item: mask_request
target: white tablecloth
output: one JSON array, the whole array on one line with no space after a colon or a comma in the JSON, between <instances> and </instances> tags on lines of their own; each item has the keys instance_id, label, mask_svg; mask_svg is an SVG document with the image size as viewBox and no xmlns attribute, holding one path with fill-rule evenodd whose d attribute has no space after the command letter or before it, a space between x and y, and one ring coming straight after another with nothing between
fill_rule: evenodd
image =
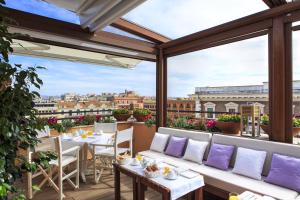
<instances>
[{"instance_id":1,"label":"white tablecloth","mask_svg":"<svg viewBox=\"0 0 300 200\"><path fill-rule=\"evenodd\" d=\"M203 176L199 174L200 175L190 179L182 176L177 176L179 177L175 180L169 180L165 178L162 176L155 178L151 178L151 180L165 187L170 189L171 193L171 199L174 200L179 198L195 190L204 186L204 181ZM137 173L142 176L145 176L144 172L142 167L140 166L124 165L120 166L130 171L136 172Z\"/></svg>"},{"instance_id":2,"label":"white tablecloth","mask_svg":"<svg viewBox=\"0 0 300 200\"><path fill-rule=\"evenodd\" d=\"M63 149L68 148L75 146L82 146L85 144L90 144L94 143L103 144L107 144L111 141L112 135L113 134L103 134L99 135L95 135L89 136L87 138L83 138L80 136L62 136L62 143Z\"/></svg>"}]
</instances>

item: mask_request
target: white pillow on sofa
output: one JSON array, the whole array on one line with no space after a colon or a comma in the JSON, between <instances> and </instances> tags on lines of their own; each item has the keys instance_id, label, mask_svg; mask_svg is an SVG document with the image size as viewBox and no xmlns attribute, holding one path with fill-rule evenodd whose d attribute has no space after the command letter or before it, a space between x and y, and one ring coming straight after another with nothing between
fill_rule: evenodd
<instances>
[{"instance_id":1,"label":"white pillow on sofa","mask_svg":"<svg viewBox=\"0 0 300 200\"><path fill-rule=\"evenodd\" d=\"M196 162L200 164L202 164L202 159L203 161L204 154L208 145L208 142L200 141L189 139L187 147L185 153L183 157L183 159L192 161Z\"/></svg>"},{"instance_id":2,"label":"white pillow on sofa","mask_svg":"<svg viewBox=\"0 0 300 200\"><path fill-rule=\"evenodd\" d=\"M151 144L150 149L151 150L163 153L165 148L168 141L169 135L167 134L161 134L156 132L153 139Z\"/></svg>"},{"instance_id":3,"label":"white pillow on sofa","mask_svg":"<svg viewBox=\"0 0 300 200\"><path fill-rule=\"evenodd\" d=\"M232 171L234 173L246 176L254 179L261 180L261 175L266 157L267 153L268 152L250 149L239 147L237 151L237 153L234 167Z\"/></svg>"}]
</instances>

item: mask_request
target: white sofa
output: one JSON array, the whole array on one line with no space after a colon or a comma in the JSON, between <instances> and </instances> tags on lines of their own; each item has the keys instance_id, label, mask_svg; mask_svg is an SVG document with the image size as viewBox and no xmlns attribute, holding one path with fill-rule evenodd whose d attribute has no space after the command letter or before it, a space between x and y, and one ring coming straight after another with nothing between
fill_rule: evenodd
<instances>
[{"instance_id":1,"label":"white sofa","mask_svg":"<svg viewBox=\"0 0 300 200\"><path fill-rule=\"evenodd\" d=\"M300 200L300 195L295 191L278 186L262 181L253 179L232 173L231 170L225 171L210 167L203 164L201 165L197 163L185 160L181 158L177 158L153 151L147 150L139 153L145 156L153 158L163 158L164 161L173 165L184 166L198 172L204 176L205 184L209 186L212 186L226 192L236 192L241 193L245 191L251 191L258 194L270 196L277 199L290 200ZM167 128L159 128L158 133L166 134L173 136L185 137L201 141L207 141L211 143L227 144L247 148L266 151L267 155L262 175L267 176L270 166L273 152L300 158L300 146L288 144L266 141L252 139L218 134L213 135L206 132L190 131ZM234 165L237 147L235 149L230 165L231 169ZM204 160L206 160L209 152L209 146L205 152Z\"/></svg>"}]
</instances>

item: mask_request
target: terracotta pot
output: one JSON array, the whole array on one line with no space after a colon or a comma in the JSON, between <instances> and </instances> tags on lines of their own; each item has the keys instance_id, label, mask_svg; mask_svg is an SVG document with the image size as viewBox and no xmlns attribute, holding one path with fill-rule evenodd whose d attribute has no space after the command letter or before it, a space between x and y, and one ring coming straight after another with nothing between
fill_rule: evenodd
<instances>
[{"instance_id":1,"label":"terracotta pot","mask_svg":"<svg viewBox=\"0 0 300 200\"><path fill-rule=\"evenodd\" d=\"M128 119L131 115L129 114L115 114L113 115L114 117L115 118L118 120L116 121L127 121Z\"/></svg>"},{"instance_id":2,"label":"terracotta pot","mask_svg":"<svg viewBox=\"0 0 300 200\"><path fill-rule=\"evenodd\" d=\"M226 122L216 121L216 127L220 129L223 132L221 133L236 135L240 135L240 123L238 122Z\"/></svg>"},{"instance_id":3,"label":"terracotta pot","mask_svg":"<svg viewBox=\"0 0 300 200\"><path fill-rule=\"evenodd\" d=\"M151 117L151 113L149 118L149 115L134 115L136 114L133 115L134 117L137 121L138 122L144 122L150 118Z\"/></svg>"},{"instance_id":4,"label":"terracotta pot","mask_svg":"<svg viewBox=\"0 0 300 200\"><path fill-rule=\"evenodd\" d=\"M261 124L260 126L265 133L268 134L269 134L269 125L265 125ZM293 127L293 136L296 136L300 134L300 127Z\"/></svg>"},{"instance_id":5,"label":"terracotta pot","mask_svg":"<svg viewBox=\"0 0 300 200\"><path fill-rule=\"evenodd\" d=\"M260 126L263 131L267 134L269 134L269 125L267 125L261 124Z\"/></svg>"}]
</instances>

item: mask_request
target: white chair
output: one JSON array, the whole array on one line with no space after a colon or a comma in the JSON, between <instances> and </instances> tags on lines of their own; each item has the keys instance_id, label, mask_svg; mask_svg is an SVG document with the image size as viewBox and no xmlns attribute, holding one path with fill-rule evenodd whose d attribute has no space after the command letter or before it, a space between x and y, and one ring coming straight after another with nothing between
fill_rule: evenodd
<instances>
[{"instance_id":1,"label":"white chair","mask_svg":"<svg viewBox=\"0 0 300 200\"><path fill-rule=\"evenodd\" d=\"M95 122L94 125L94 132L99 133L116 133L117 129L117 123L99 123Z\"/></svg>"},{"instance_id":2,"label":"white chair","mask_svg":"<svg viewBox=\"0 0 300 200\"><path fill-rule=\"evenodd\" d=\"M75 146L67 149L63 149L61 142L61 138L60 137L57 137L53 138L55 149L57 153L58 157L57 160L50 161L50 163L53 167L53 171L51 170L49 175L49 179L53 180L53 181L58 178L58 187L53 183L52 185L59 194L59 200L63 199L64 198L63 191L63 181L65 180L75 189L79 188L79 177L80 173L79 162L79 152L80 148L79 146ZM71 172L67 174L63 171L68 165L75 163L76 163L76 168ZM70 178L75 175L76 176L75 185L73 182ZM57 172L56 176L52 179L52 175Z\"/></svg>"},{"instance_id":3,"label":"white chair","mask_svg":"<svg viewBox=\"0 0 300 200\"><path fill-rule=\"evenodd\" d=\"M26 153L27 155L27 160L30 164L32 161L32 157L34 153L40 152L53 151L53 149L51 145L50 136L50 130L49 126L45 126L44 129L40 130L36 130L37 134L37 137L40 141L35 148L28 148ZM50 173L50 169L45 169L44 170L42 166L37 166L36 172L35 173L29 172L27 172L27 197L28 199L32 199L34 195L35 195L37 191L33 191L32 185L32 181L36 178L40 176L44 176L44 177L43 181L37 186L40 188L45 185L46 181L47 182L51 185L51 181L48 180L48 173Z\"/></svg>"},{"instance_id":4,"label":"white chair","mask_svg":"<svg viewBox=\"0 0 300 200\"><path fill-rule=\"evenodd\" d=\"M113 169L112 165L113 163L116 159L118 155L126 152L130 152L130 155L132 155L132 145L133 127L121 131L117 131L114 138L110 144L98 144L96 143L92 144L93 150L93 157L94 177L95 183L98 183L102 175L104 169L108 169L112 170ZM118 147L118 145L127 141L129 142L129 148L122 148ZM100 162L99 164L100 170L99 175L97 172L97 160L101 161Z\"/></svg>"},{"instance_id":5,"label":"white chair","mask_svg":"<svg viewBox=\"0 0 300 200\"><path fill-rule=\"evenodd\" d=\"M50 130L49 126L44 126L44 129L40 130L36 130L37 134L38 132L37 138L41 138L50 137Z\"/></svg>"}]
</instances>

